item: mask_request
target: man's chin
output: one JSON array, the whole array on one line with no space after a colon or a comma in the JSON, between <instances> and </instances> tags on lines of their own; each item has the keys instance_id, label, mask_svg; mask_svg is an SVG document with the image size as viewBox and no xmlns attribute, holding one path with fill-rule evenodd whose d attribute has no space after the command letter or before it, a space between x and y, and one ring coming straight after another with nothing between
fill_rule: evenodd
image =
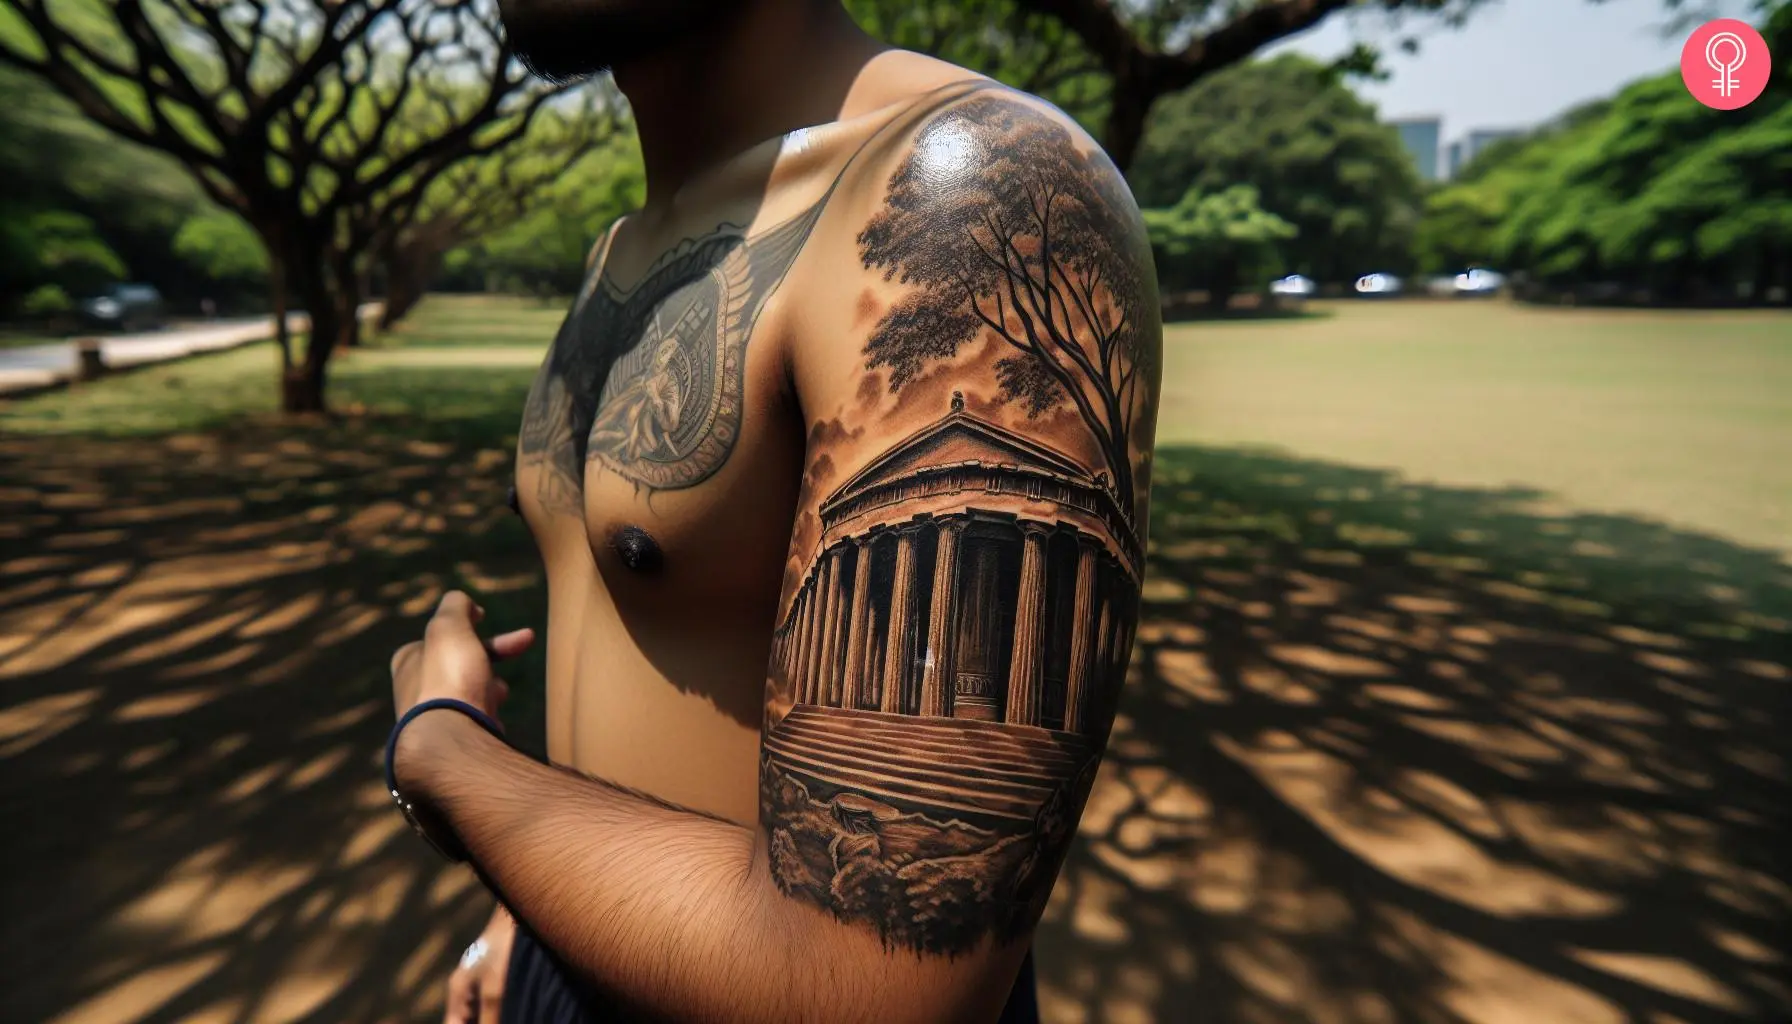
<instances>
[{"instance_id":1,"label":"man's chin","mask_svg":"<svg viewBox=\"0 0 1792 1024\"><path fill-rule=\"evenodd\" d=\"M589 58L575 59L550 51L528 50L517 47L517 57L526 70L536 77L556 85L574 82L608 72L611 68L608 63L592 64Z\"/></svg>"},{"instance_id":2,"label":"man's chin","mask_svg":"<svg viewBox=\"0 0 1792 1024\"><path fill-rule=\"evenodd\" d=\"M512 47L525 67L537 76L555 82L568 82L600 74L617 66L638 61L673 46L701 29L712 9L707 0L500 0L499 9Z\"/></svg>"}]
</instances>

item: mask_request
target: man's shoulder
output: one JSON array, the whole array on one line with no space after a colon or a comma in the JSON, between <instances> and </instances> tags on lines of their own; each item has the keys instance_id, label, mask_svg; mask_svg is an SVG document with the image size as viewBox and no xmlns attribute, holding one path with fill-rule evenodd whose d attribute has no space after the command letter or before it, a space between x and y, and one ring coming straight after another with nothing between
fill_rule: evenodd
<instances>
[{"instance_id":1,"label":"man's shoulder","mask_svg":"<svg viewBox=\"0 0 1792 1024\"><path fill-rule=\"evenodd\" d=\"M860 158L860 174L869 179L905 172L922 178L942 193L965 178L1007 171L1039 179L1069 173L1100 186L1102 200L1135 215L1137 210L1121 171L1081 125L1049 101L981 76L968 77L915 95L866 147Z\"/></svg>"},{"instance_id":2,"label":"man's shoulder","mask_svg":"<svg viewBox=\"0 0 1792 1024\"><path fill-rule=\"evenodd\" d=\"M856 193L853 239L866 268L892 269L886 258L892 245L911 249L1003 232L1072 245L1099 237L1108 260L1118 260L1147 275L1152 261L1143 221L1123 174L1093 138L1072 118L1045 100L985 78L971 78L917 96L855 159L848 191Z\"/></svg>"}]
</instances>

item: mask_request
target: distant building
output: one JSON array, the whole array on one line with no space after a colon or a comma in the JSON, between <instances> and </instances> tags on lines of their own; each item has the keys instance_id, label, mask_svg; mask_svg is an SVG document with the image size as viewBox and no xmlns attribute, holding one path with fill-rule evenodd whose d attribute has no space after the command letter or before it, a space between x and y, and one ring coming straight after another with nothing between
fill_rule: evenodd
<instances>
[{"instance_id":1,"label":"distant building","mask_svg":"<svg viewBox=\"0 0 1792 1024\"><path fill-rule=\"evenodd\" d=\"M1449 145L1446 169L1448 177L1455 178L1480 154L1496 142L1525 134L1528 129L1514 128L1471 130L1464 138Z\"/></svg>"},{"instance_id":2,"label":"distant building","mask_svg":"<svg viewBox=\"0 0 1792 1024\"><path fill-rule=\"evenodd\" d=\"M1439 181L1439 166L1441 131L1441 117L1415 117L1395 120L1391 122L1398 132L1403 143L1414 159L1421 177L1427 181Z\"/></svg>"}]
</instances>

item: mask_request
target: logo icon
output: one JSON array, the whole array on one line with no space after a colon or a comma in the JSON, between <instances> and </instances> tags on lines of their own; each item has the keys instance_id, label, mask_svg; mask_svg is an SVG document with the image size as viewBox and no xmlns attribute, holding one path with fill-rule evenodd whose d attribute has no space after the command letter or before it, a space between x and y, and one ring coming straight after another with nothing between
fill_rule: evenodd
<instances>
[{"instance_id":1,"label":"logo icon","mask_svg":"<svg viewBox=\"0 0 1792 1024\"><path fill-rule=\"evenodd\" d=\"M1702 104L1718 110L1734 110L1748 105L1763 93L1771 76L1772 59L1764 39L1753 27L1736 19L1718 19L1699 27L1686 42L1681 55L1682 78L1689 92Z\"/></svg>"}]
</instances>

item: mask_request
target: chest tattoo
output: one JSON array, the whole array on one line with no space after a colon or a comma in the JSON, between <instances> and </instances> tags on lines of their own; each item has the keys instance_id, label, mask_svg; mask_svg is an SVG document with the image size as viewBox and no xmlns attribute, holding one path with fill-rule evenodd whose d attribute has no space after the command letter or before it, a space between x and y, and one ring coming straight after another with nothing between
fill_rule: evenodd
<instances>
[{"instance_id":1,"label":"chest tattoo","mask_svg":"<svg viewBox=\"0 0 1792 1024\"><path fill-rule=\"evenodd\" d=\"M561 326L526 404L519 444L523 465L539 468L537 497L546 509L573 514L581 512L585 468L592 462L650 491L693 487L716 473L730 456L740 429L745 353L755 322L806 242L826 202L826 197L790 219L749 238L738 226L724 224L708 235L684 240L659 259L637 285L621 290L599 268Z\"/></svg>"}]
</instances>

